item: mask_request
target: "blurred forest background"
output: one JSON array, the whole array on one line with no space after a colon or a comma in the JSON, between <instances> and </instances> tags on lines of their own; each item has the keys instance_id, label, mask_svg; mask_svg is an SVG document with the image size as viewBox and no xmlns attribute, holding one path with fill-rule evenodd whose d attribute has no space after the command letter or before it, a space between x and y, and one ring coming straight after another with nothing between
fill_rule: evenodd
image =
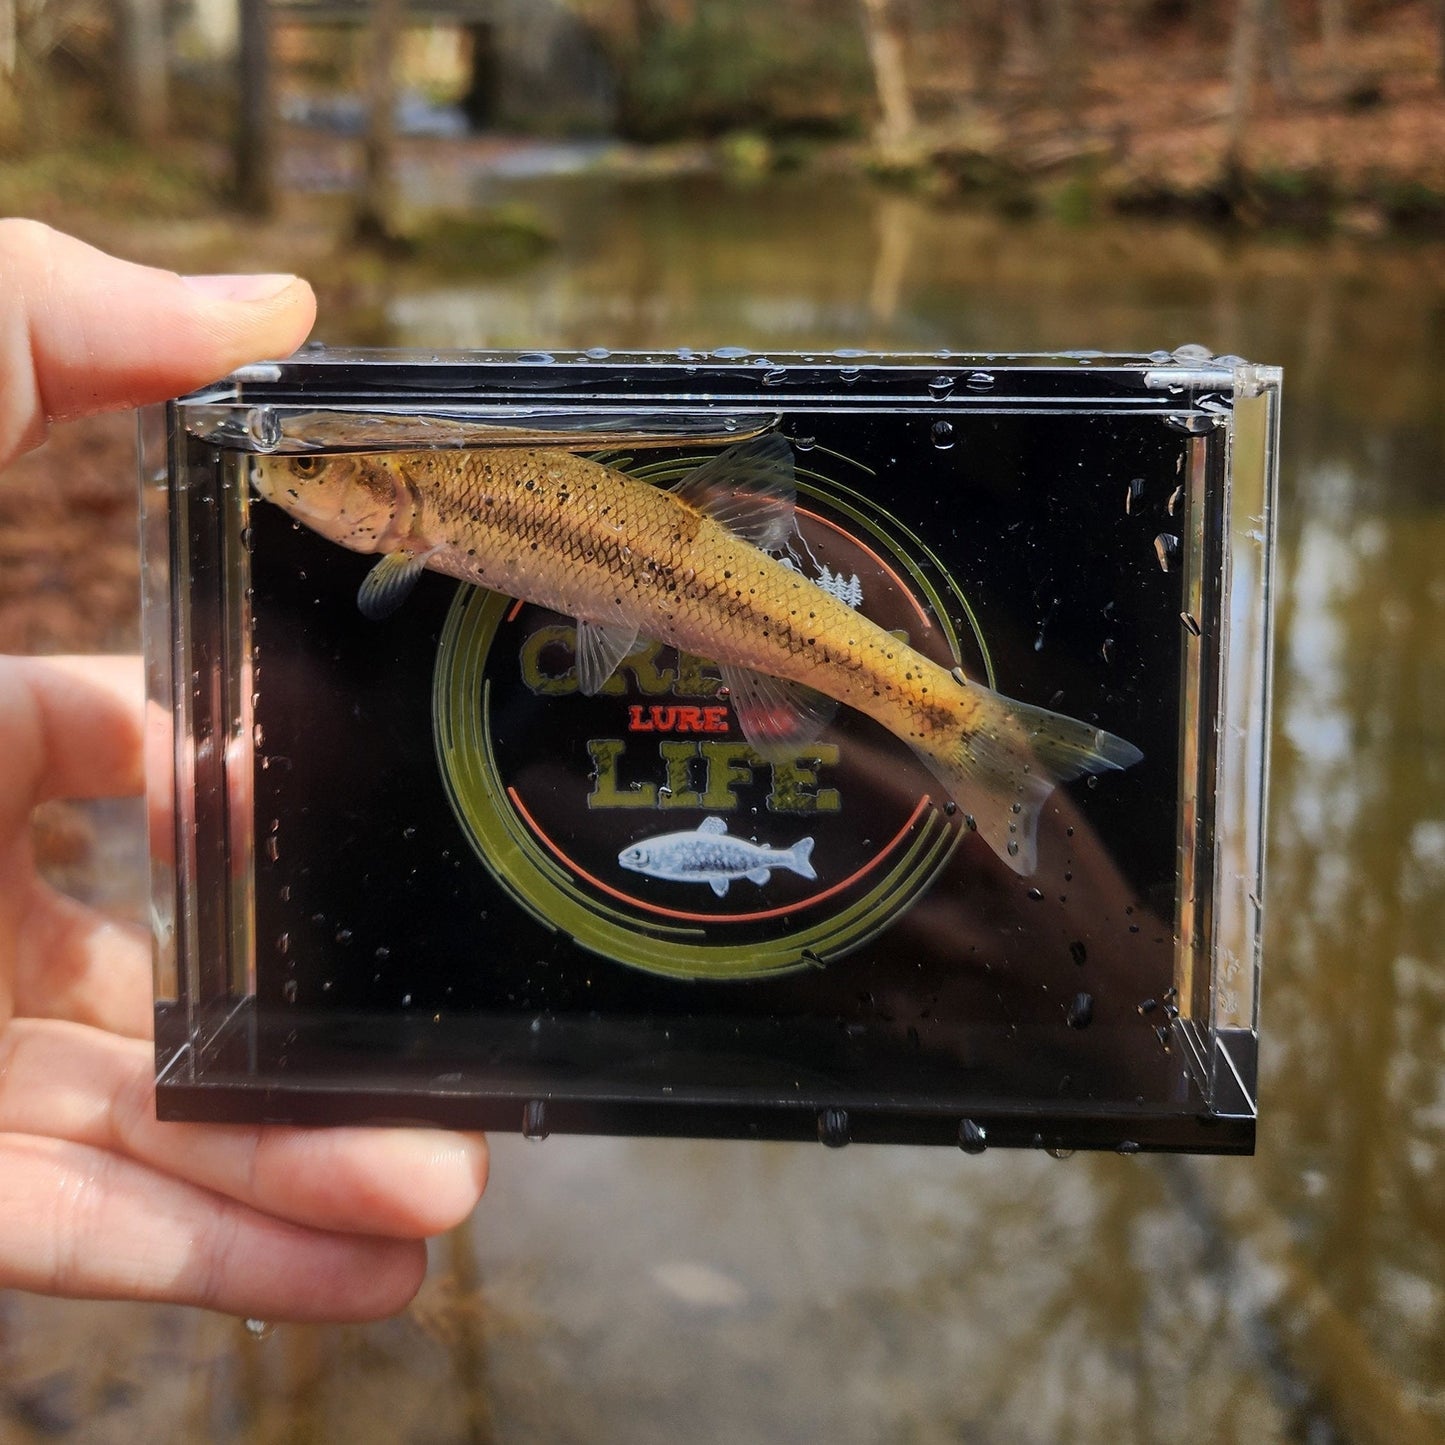
<instances>
[{"instance_id":1,"label":"blurred forest background","mask_svg":"<svg viewBox=\"0 0 1445 1445\"><path fill-rule=\"evenodd\" d=\"M1258 1156L1250 1159L937 1151L642 1140L498 1137L490 1192L472 1221L436 1245L428 1284L408 1312L373 1328L256 1330L197 1311L0 1295L0 1441L445 1441L829 1440L839 1445L1219 1440L1436 1445L1445 1440L1445 367L1445 0L0 0L0 211L32 215L134 258L189 271L298 270L317 285L321 340L419 347L885 349L919 353L1150 349L1192 342L1285 367ZM0 650L137 650L140 568L132 417L70 422L0 476ZM41 810L36 847L51 876L72 892L142 924L150 917L143 810L124 800ZM1038 593L1038 637L1056 602Z\"/></svg>"},{"instance_id":2,"label":"blurred forest background","mask_svg":"<svg viewBox=\"0 0 1445 1445\"><path fill-rule=\"evenodd\" d=\"M937 197L970 197L1019 215L1046 208L1075 218L1101 209L1269 225L1439 232L1445 217L1445 0L843 0L95 0L0 0L0 209L54 215L76 200L132 216L185 217L230 201L255 216L276 207L279 177L309 189L360 188L355 224L362 234L393 241L416 223L396 208L397 149L491 137L614 138L616 146L589 151L591 165L640 164L635 148L646 145L651 168L712 166L743 175L826 166L860 170Z\"/></svg>"}]
</instances>

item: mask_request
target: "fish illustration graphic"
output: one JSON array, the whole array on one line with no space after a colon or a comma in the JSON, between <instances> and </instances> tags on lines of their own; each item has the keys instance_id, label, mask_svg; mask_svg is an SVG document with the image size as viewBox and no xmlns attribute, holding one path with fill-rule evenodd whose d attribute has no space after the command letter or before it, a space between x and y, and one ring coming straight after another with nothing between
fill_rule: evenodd
<instances>
[{"instance_id":1,"label":"fish illustration graphic","mask_svg":"<svg viewBox=\"0 0 1445 1445\"><path fill-rule=\"evenodd\" d=\"M623 868L662 880L707 883L718 897L726 897L731 883L742 877L760 886L768 883L772 869L786 869L810 881L817 877L810 860L814 839L806 836L787 849L779 850L728 835L723 818L709 814L694 831L670 833L642 841L621 851L617 860Z\"/></svg>"},{"instance_id":2,"label":"fish illustration graphic","mask_svg":"<svg viewBox=\"0 0 1445 1445\"><path fill-rule=\"evenodd\" d=\"M813 741L840 703L863 712L910 745L1000 858L1020 875L1034 872L1039 811L1057 782L1134 764L1143 756L1134 746L1092 724L1006 698L925 656L774 556L793 534L795 490L791 447L778 433L765 433L712 456L670 491L566 451L521 447L355 454L274 455L255 458L251 476L258 492L322 535L355 551L385 554L363 583L357 600L366 615L380 618L398 607L425 567L577 618L576 667L581 691L595 694L640 636L676 646L718 664L743 735L760 753L776 755Z\"/></svg>"}]
</instances>

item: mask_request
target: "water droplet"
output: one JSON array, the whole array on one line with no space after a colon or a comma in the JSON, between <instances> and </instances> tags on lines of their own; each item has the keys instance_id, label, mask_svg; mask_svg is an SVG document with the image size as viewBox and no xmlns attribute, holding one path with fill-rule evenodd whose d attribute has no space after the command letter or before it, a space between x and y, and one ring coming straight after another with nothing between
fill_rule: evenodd
<instances>
[{"instance_id":1,"label":"water droplet","mask_svg":"<svg viewBox=\"0 0 1445 1445\"><path fill-rule=\"evenodd\" d=\"M950 422L941 419L933 423L931 430L931 438L935 448L941 450L951 449L954 444L954 428Z\"/></svg>"},{"instance_id":2,"label":"water droplet","mask_svg":"<svg viewBox=\"0 0 1445 1445\"><path fill-rule=\"evenodd\" d=\"M1175 361L1185 364L1193 364L1205 362L1212 360L1214 355L1209 347L1198 343L1185 343L1175 348L1172 353L1172 357Z\"/></svg>"},{"instance_id":3,"label":"water droplet","mask_svg":"<svg viewBox=\"0 0 1445 1445\"><path fill-rule=\"evenodd\" d=\"M985 371L974 371L965 380L965 385L969 391L976 393L985 393L991 390L996 382L993 375Z\"/></svg>"},{"instance_id":4,"label":"water droplet","mask_svg":"<svg viewBox=\"0 0 1445 1445\"><path fill-rule=\"evenodd\" d=\"M839 372L840 380L849 385L856 383L861 378L861 369L854 367L846 367Z\"/></svg>"},{"instance_id":5,"label":"water droplet","mask_svg":"<svg viewBox=\"0 0 1445 1445\"><path fill-rule=\"evenodd\" d=\"M410 840L414 838L417 830L414 826L407 826L402 831L401 837L405 840Z\"/></svg>"},{"instance_id":6,"label":"water droplet","mask_svg":"<svg viewBox=\"0 0 1445 1445\"><path fill-rule=\"evenodd\" d=\"M948 816L954 816L957 812L957 803L951 799L944 802L944 813Z\"/></svg>"},{"instance_id":7,"label":"water droplet","mask_svg":"<svg viewBox=\"0 0 1445 1445\"><path fill-rule=\"evenodd\" d=\"M275 1331L275 1326L269 1322L256 1318L246 1318L244 1322L244 1328L248 1336L255 1341L260 1342L270 1338Z\"/></svg>"},{"instance_id":8,"label":"water droplet","mask_svg":"<svg viewBox=\"0 0 1445 1445\"><path fill-rule=\"evenodd\" d=\"M958 1134L959 1146L963 1152L976 1155L985 1152L987 1145L987 1137L985 1128L974 1120L965 1118L960 1123Z\"/></svg>"},{"instance_id":9,"label":"water droplet","mask_svg":"<svg viewBox=\"0 0 1445 1445\"><path fill-rule=\"evenodd\" d=\"M811 451L816 445L816 438L812 436L794 438L793 444L796 450L804 452Z\"/></svg>"},{"instance_id":10,"label":"water droplet","mask_svg":"<svg viewBox=\"0 0 1445 1445\"><path fill-rule=\"evenodd\" d=\"M1032 901L1042 901L1044 895L1040 889L1034 887L1027 890L1026 897Z\"/></svg>"},{"instance_id":11,"label":"water droplet","mask_svg":"<svg viewBox=\"0 0 1445 1445\"><path fill-rule=\"evenodd\" d=\"M284 903L290 901L292 896L292 889L290 884L284 884L279 890L278 896L280 901Z\"/></svg>"},{"instance_id":12,"label":"water droplet","mask_svg":"<svg viewBox=\"0 0 1445 1445\"><path fill-rule=\"evenodd\" d=\"M546 352L538 351L520 353L517 358L518 362L522 364L545 365L553 363L555 359L552 354Z\"/></svg>"},{"instance_id":13,"label":"water droplet","mask_svg":"<svg viewBox=\"0 0 1445 1445\"><path fill-rule=\"evenodd\" d=\"M285 1002L294 1004L297 1000L299 988L298 983L295 979L288 979L283 986L283 997Z\"/></svg>"},{"instance_id":14,"label":"water droplet","mask_svg":"<svg viewBox=\"0 0 1445 1445\"><path fill-rule=\"evenodd\" d=\"M1168 1024L1162 1024L1155 1027L1155 1034L1158 1041L1165 1052L1170 1052L1172 1047L1172 1030Z\"/></svg>"},{"instance_id":15,"label":"water droplet","mask_svg":"<svg viewBox=\"0 0 1445 1445\"><path fill-rule=\"evenodd\" d=\"M1087 950L1085 944L1080 940L1073 940L1069 946L1070 953L1075 965L1083 967L1087 961Z\"/></svg>"},{"instance_id":16,"label":"water droplet","mask_svg":"<svg viewBox=\"0 0 1445 1445\"><path fill-rule=\"evenodd\" d=\"M279 851L278 839L274 835L267 838L265 846L266 855L269 861L274 863L278 861Z\"/></svg>"},{"instance_id":17,"label":"water droplet","mask_svg":"<svg viewBox=\"0 0 1445 1445\"><path fill-rule=\"evenodd\" d=\"M1135 505L1142 499L1145 487L1145 483L1143 477L1135 477L1129 482L1125 496L1125 514L1132 514Z\"/></svg>"},{"instance_id":18,"label":"water droplet","mask_svg":"<svg viewBox=\"0 0 1445 1445\"><path fill-rule=\"evenodd\" d=\"M1177 507L1182 497L1184 488L1180 484L1171 494L1168 500L1167 507L1167 511L1170 516L1174 515Z\"/></svg>"},{"instance_id":19,"label":"water droplet","mask_svg":"<svg viewBox=\"0 0 1445 1445\"><path fill-rule=\"evenodd\" d=\"M289 953L290 943L289 932L283 932L278 938L276 944L277 951L283 956Z\"/></svg>"},{"instance_id":20,"label":"water droplet","mask_svg":"<svg viewBox=\"0 0 1445 1445\"><path fill-rule=\"evenodd\" d=\"M545 1101L538 1099L528 1100L524 1107L521 1133L530 1142L537 1143L547 1139L549 1132L549 1127L547 1122Z\"/></svg>"},{"instance_id":21,"label":"water droplet","mask_svg":"<svg viewBox=\"0 0 1445 1445\"><path fill-rule=\"evenodd\" d=\"M1012 814L1017 815L1021 814L1022 810L1022 804L1016 801L1010 805L1010 810Z\"/></svg>"},{"instance_id":22,"label":"water droplet","mask_svg":"<svg viewBox=\"0 0 1445 1445\"><path fill-rule=\"evenodd\" d=\"M1120 1154L1134 1154L1140 1152L1140 1146L1138 1142L1133 1140L1123 1140L1117 1145L1116 1152Z\"/></svg>"},{"instance_id":23,"label":"water droplet","mask_svg":"<svg viewBox=\"0 0 1445 1445\"><path fill-rule=\"evenodd\" d=\"M1011 839L1007 845L1007 851L1010 856L1017 856L1019 852L1019 845L1017 840Z\"/></svg>"},{"instance_id":24,"label":"water droplet","mask_svg":"<svg viewBox=\"0 0 1445 1445\"><path fill-rule=\"evenodd\" d=\"M954 378L941 374L934 377L928 384L928 392L936 399L942 399L950 394L954 386Z\"/></svg>"},{"instance_id":25,"label":"water droplet","mask_svg":"<svg viewBox=\"0 0 1445 1445\"><path fill-rule=\"evenodd\" d=\"M280 419L271 407L252 407L247 416L246 428L250 444L254 450L265 453L271 452L280 444L282 437Z\"/></svg>"},{"instance_id":26,"label":"water droplet","mask_svg":"<svg viewBox=\"0 0 1445 1445\"><path fill-rule=\"evenodd\" d=\"M964 813L964 826L970 832L977 832L977 827L976 818L970 813Z\"/></svg>"},{"instance_id":27,"label":"water droplet","mask_svg":"<svg viewBox=\"0 0 1445 1445\"><path fill-rule=\"evenodd\" d=\"M1075 995L1068 1008L1066 1019L1067 1024L1070 1028L1081 1029L1088 1027L1092 1020L1094 1001L1092 995L1086 992L1081 992Z\"/></svg>"},{"instance_id":28,"label":"water droplet","mask_svg":"<svg viewBox=\"0 0 1445 1445\"><path fill-rule=\"evenodd\" d=\"M1154 540L1154 547L1161 570L1166 573L1170 572L1172 560L1179 554L1179 538L1173 534L1161 533Z\"/></svg>"},{"instance_id":29,"label":"water droplet","mask_svg":"<svg viewBox=\"0 0 1445 1445\"><path fill-rule=\"evenodd\" d=\"M1199 412L1183 412L1169 415L1165 418L1167 425L1188 435L1203 435L1217 428L1224 419L1218 415Z\"/></svg>"},{"instance_id":30,"label":"water droplet","mask_svg":"<svg viewBox=\"0 0 1445 1445\"><path fill-rule=\"evenodd\" d=\"M1186 611L1180 613L1181 623L1192 636L1199 637L1202 631L1200 624L1191 614Z\"/></svg>"},{"instance_id":31,"label":"water droplet","mask_svg":"<svg viewBox=\"0 0 1445 1445\"><path fill-rule=\"evenodd\" d=\"M1106 637L1101 645L1101 657L1107 663L1112 663L1114 657L1115 647L1115 640L1111 637Z\"/></svg>"},{"instance_id":32,"label":"water droplet","mask_svg":"<svg viewBox=\"0 0 1445 1445\"><path fill-rule=\"evenodd\" d=\"M264 746L264 734L262 724L256 723L253 728L253 743L258 750Z\"/></svg>"},{"instance_id":33,"label":"water droplet","mask_svg":"<svg viewBox=\"0 0 1445 1445\"><path fill-rule=\"evenodd\" d=\"M1046 1146L1045 1153L1054 1158L1060 1160L1068 1159L1074 1156L1075 1150L1056 1144L1057 1145Z\"/></svg>"},{"instance_id":34,"label":"water droplet","mask_svg":"<svg viewBox=\"0 0 1445 1445\"><path fill-rule=\"evenodd\" d=\"M1151 997L1143 1000L1137 1005L1137 1011L1142 1017L1153 1011L1159 1006L1157 1000Z\"/></svg>"},{"instance_id":35,"label":"water droplet","mask_svg":"<svg viewBox=\"0 0 1445 1445\"><path fill-rule=\"evenodd\" d=\"M351 940L353 935L351 930L343 927L337 930L335 937L335 941L339 944L348 944Z\"/></svg>"},{"instance_id":36,"label":"water droplet","mask_svg":"<svg viewBox=\"0 0 1445 1445\"><path fill-rule=\"evenodd\" d=\"M374 957L379 962L384 962L388 960L391 952L389 948L385 946L379 946L375 951Z\"/></svg>"},{"instance_id":37,"label":"water droplet","mask_svg":"<svg viewBox=\"0 0 1445 1445\"><path fill-rule=\"evenodd\" d=\"M240 533L240 540L243 547L247 550L251 550L253 541L253 528L249 525L243 527Z\"/></svg>"},{"instance_id":38,"label":"water droplet","mask_svg":"<svg viewBox=\"0 0 1445 1445\"><path fill-rule=\"evenodd\" d=\"M849 1117L846 1110L838 1107L829 1107L819 1112L817 1123L818 1139L828 1148L841 1148L849 1143L850 1135Z\"/></svg>"},{"instance_id":39,"label":"water droplet","mask_svg":"<svg viewBox=\"0 0 1445 1445\"><path fill-rule=\"evenodd\" d=\"M611 354L607 347L593 347L587 349L584 354L589 360L603 360L608 358Z\"/></svg>"},{"instance_id":40,"label":"water droplet","mask_svg":"<svg viewBox=\"0 0 1445 1445\"><path fill-rule=\"evenodd\" d=\"M401 1001L401 1006L405 1008L410 1007L412 1003L412 996L410 993L402 994Z\"/></svg>"},{"instance_id":41,"label":"water droplet","mask_svg":"<svg viewBox=\"0 0 1445 1445\"><path fill-rule=\"evenodd\" d=\"M712 354L715 358L725 360L736 360L749 356L748 348L737 346L725 346L714 349Z\"/></svg>"},{"instance_id":42,"label":"water droplet","mask_svg":"<svg viewBox=\"0 0 1445 1445\"><path fill-rule=\"evenodd\" d=\"M774 367L766 372L762 379L765 386L780 386L787 378L787 370L783 367Z\"/></svg>"}]
</instances>

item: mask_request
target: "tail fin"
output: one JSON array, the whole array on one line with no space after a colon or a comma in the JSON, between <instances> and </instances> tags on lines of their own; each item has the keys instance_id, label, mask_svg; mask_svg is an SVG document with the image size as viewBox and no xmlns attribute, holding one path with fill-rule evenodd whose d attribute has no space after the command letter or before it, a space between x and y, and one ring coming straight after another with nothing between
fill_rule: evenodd
<instances>
[{"instance_id":1,"label":"tail fin","mask_svg":"<svg viewBox=\"0 0 1445 1445\"><path fill-rule=\"evenodd\" d=\"M803 837L788 850L787 866L798 875L808 880L816 879L816 873L810 861L814 843L813 837Z\"/></svg>"},{"instance_id":2,"label":"tail fin","mask_svg":"<svg viewBox=\"0 0 1445 1445\"><path fill-rule=\"evenodd\" d=\"M1056 785L1086 774L1125 769L1142 760L1143 753L1127 741L1085 722L1007 698L971 681L966 687L981 702L968 728L939 750L918 753L972 818L978 831L1006 864L1022 876L1032 875L1037 863L1036 838L1040 810Z\"/></svg>"}]
</instances>

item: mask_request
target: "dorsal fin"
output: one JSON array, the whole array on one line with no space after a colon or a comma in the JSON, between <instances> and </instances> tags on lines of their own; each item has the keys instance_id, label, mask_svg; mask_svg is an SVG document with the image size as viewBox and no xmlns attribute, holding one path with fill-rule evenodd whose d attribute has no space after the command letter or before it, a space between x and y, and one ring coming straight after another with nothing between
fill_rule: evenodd
<instances>
[{"instance_id":1,"label":"dorsal fin","mask_svg":"<svg viewBox=\"0 0 1445 1445\"><path fill-rule=\"evenodd\" d=\"M739 536L766 551L779 550L793 532L796 491L791 447L785 438L775 431L737 444L712 457L690 472L675 489L679 497Z\"/></svg>"},{"instance_id":2,"label":"dorsal fin","mask_svg":"<svg viewBox=\"0 0 1445 1445\"><path fill-rule=\"evenodd\" d=\"M721 834L727 831L726 821L718 815L709 815L700 822L696 831L703 834Z\"/></svg>"}]
</instances>

